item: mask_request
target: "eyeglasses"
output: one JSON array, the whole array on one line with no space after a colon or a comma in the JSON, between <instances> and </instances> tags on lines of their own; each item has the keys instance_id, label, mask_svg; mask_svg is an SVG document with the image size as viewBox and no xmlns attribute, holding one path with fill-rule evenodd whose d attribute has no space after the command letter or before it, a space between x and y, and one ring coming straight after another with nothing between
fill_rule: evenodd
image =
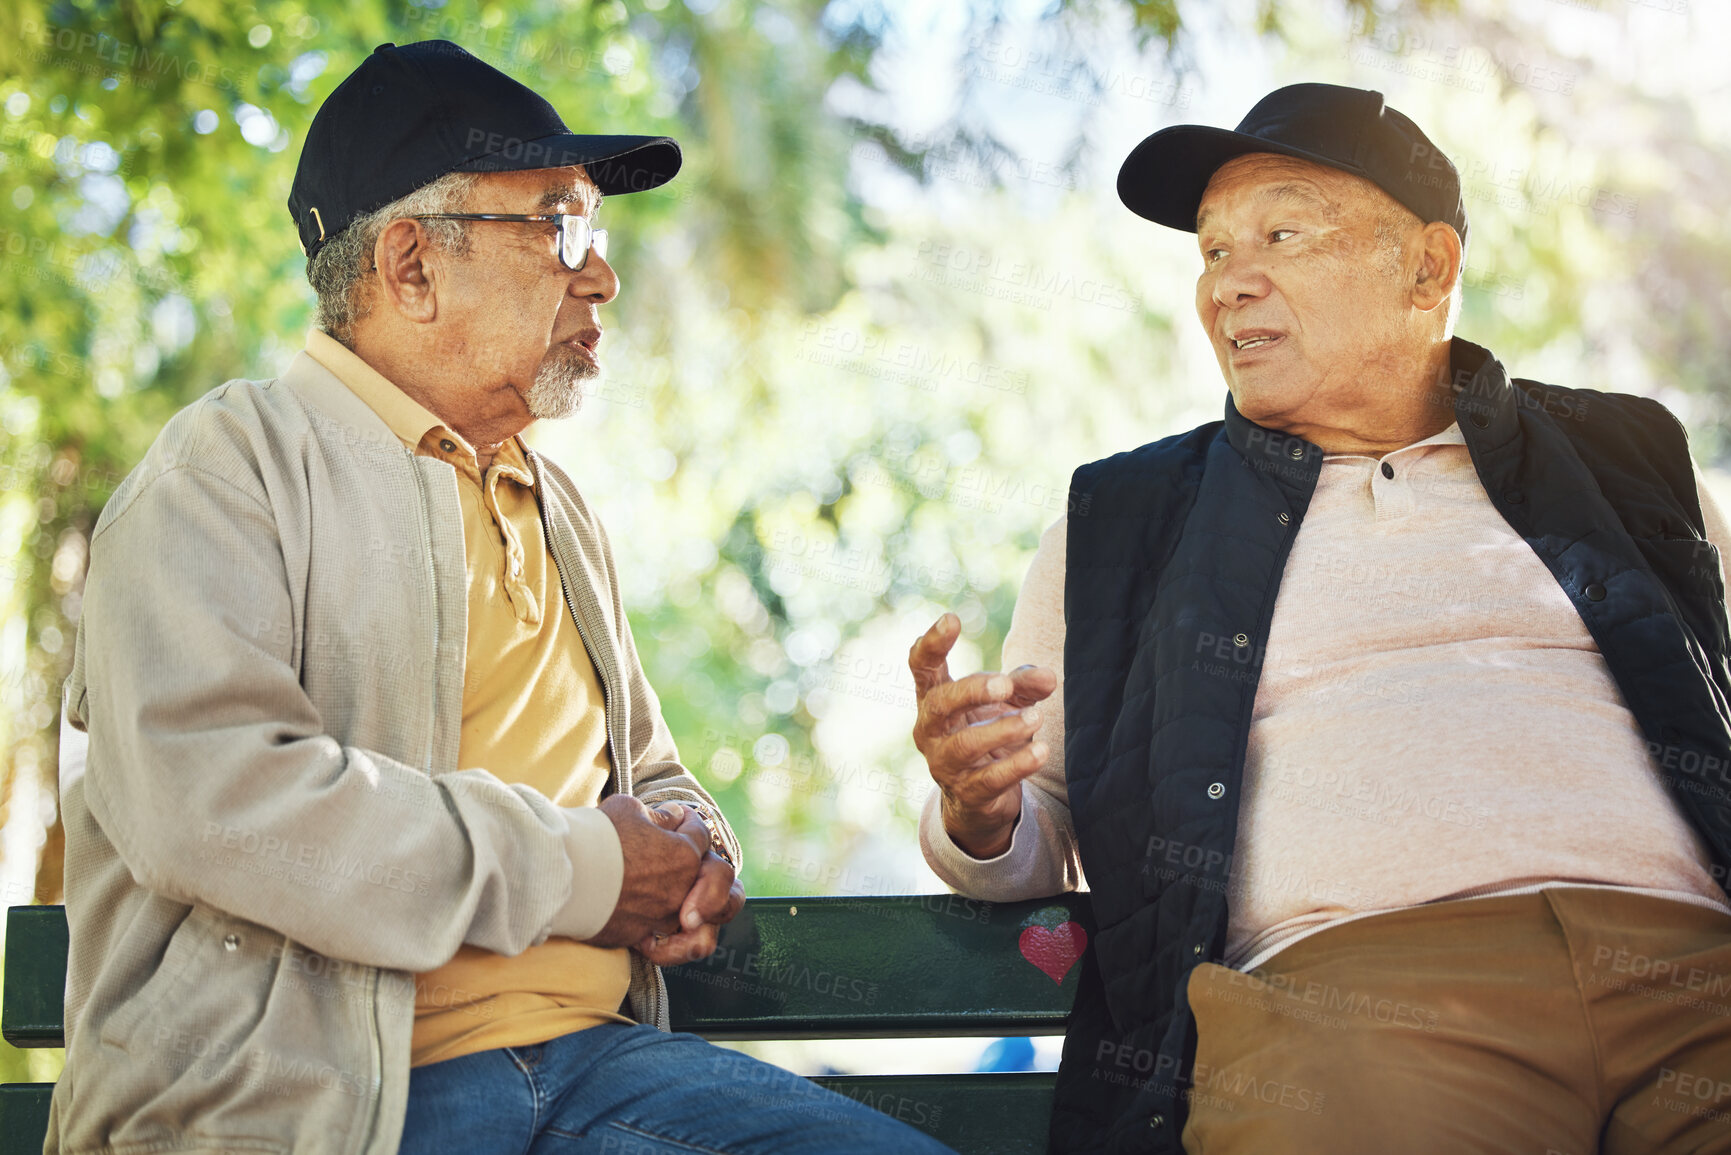
<instances>
[{"instance_id":1,"label":"eyeglasses","mask_svg":"<svg viewBox=\"0 0 1731 1155\"><path fill-rule=\"evenodd\" d=\"M422 214L409 218L418 220L435 219L555 223L559 236L558 253L562 265L573 272L580 271L585 267L591 249L602 259L606 259L608 235L607 230L593 229L587 217L571 214L533 215L466 213L444 213L440 214Z\"/></svg>"}]
</instances>

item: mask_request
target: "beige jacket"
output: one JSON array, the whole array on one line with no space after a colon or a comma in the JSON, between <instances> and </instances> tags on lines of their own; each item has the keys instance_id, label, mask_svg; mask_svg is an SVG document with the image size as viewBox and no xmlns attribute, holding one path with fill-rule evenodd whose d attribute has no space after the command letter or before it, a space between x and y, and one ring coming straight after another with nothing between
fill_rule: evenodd
<instances>
[{"instance_id":1,"label":"beige jacket","mask_svg":"<svg viewBox=\"0 0 1731 1155\"><path fill-rule=\"evenodd\" d=\"M556 933L587 938L609 917L619 889L619 843L599 811L562 809L528 787L506 785L485 769L456 767L467 630L462 527L454 469L412 452L339 380L302 353L279 380L228 382L176 415L106 506L96 527L65 713L89 738L86 764L62 780L70 941L66 1068L55 1090L46 1152L257 1151L391 1155L399 1145L407 1097L415 973L443 964L466 942L512 956ZM604 687L614 790L654 801L711 801L682 765L634 649L605 535L567 475L532 452L547 535L572 611ZM633 955L632 1013L666 1028L665 989L656 970Z\"/></svg>"}]
</instances>

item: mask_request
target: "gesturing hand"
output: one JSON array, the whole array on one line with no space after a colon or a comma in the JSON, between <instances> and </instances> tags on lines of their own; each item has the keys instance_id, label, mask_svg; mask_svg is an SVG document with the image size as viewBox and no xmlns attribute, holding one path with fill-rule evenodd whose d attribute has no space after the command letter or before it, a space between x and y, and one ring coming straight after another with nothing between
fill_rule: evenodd
<instances>
[{"instance_id":1,"label":"gesturing hand","mask_svg":"<svg viewBox=\"0 0 1731 1155\"><path fill-rule=\"evenodd\" d=\"M960 633L960 619L947 612L910 648L909 661L919 705L913 737L942 793L942 815L946 831L956 844L976 858L993 858L1008 848L1021 804L1020 783L1044 763L1047 753L1044 743L1032 740L1040 725L1039 711L1031 708L1056 690L1056 673L1046 667L1024 666L1007 673L981 672L953 681L946 660Z\"/></svg>"}]
</instances>

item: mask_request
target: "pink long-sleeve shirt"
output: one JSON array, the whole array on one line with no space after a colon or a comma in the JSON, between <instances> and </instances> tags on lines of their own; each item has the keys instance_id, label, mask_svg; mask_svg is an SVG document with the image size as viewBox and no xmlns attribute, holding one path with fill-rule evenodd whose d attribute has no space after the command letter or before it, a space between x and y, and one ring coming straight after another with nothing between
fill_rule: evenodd
<instances>
[{"instance_id":1,"label":"pink long-sleeve shirt","mask_svg":"<svg viewBox=\"0 0 1731 1155\"><path fill-rule=\"evenodd\" d=\"M1328 454L1278 591L1253 712L1231 879L1227 963L1249 970L1302 937L1349 919L1438 900L1505 893L1543 885L1611 885L1731 911L1702 844L1662 785L1652 756L1590 633L1546 566L1494 509L1479 480L1457 425L1382 457ZM1043 705L1040 737L1052 754L1023 786L1022 811L1009 849L992 860L975 859L955 845L943 829L935 788L921 819L921 845L934 872L961 891L996 902L1043 896L1083 885L1065 787L1062 701L1066 524L1062 519L1045 532L1025 580L1003 648L1003 669L1030 663L1055 669L1060 686ZM1731 538L1719 509L1697 483L1709 540L1723 552Z\"/></svg>"}]
</instances>

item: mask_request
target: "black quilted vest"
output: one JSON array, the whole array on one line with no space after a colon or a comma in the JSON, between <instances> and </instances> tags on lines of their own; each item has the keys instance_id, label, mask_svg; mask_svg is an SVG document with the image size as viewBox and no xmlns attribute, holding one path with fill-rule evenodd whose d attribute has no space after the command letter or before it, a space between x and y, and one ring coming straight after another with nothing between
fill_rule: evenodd
<instances>
[{"instance_id":1,"label":"black quilted vest","mask_svg":"<svg viewBox=\"0 0 1731 1155\"><path fill-rule=\"evenodd\" d=\"M1322 467L1319 446L1255 425L1228 400L1225 419L1079 468L1071 486L1065 602L1065 757L1070 801L1098 928L1086 952L1058 1080L1051 1135L1054 1152L1178 1152L1196 1033L1184 990L1193 967L1222 957L1228 920L1227 886L1238 818L1241 774L1263 650L1286 558ZM1680 810L1709 846L1721 885L1731 864L1731 720L1727 625L1717 552L1706 540L1683 429L1661 404L1641 398L1511 380L1488 351L1457 338L1452 353L1456 415L1478 476L1496 509L1554 573L1597 644Z\"/></svg>"}]
</instances>

